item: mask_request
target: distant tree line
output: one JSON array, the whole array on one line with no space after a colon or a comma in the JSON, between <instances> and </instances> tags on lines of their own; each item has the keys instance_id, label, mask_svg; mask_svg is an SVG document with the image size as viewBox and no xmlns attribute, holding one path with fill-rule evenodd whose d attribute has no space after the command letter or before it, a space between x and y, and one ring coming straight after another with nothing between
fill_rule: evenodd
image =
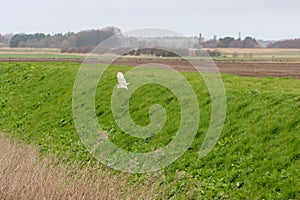
<instances>
[{"instance_id":1,"label":"distant tree line","mask_svg":"<svg viewBox=\"0 0 300 200\"><path fill-rule=\"evenodd\" d=\"M225 37L217 40L216 38L212 40L204 41L200 43L202 47L207 48L261 48L261 45L257 42L255 38L249 37L247 37L243 40L239 39L235 39L232 37ZM300 48L300 38L296 39L291 39L273 42L272 42L265 47L268 48Z\"/></svg>"},{"instance_id":2,"label":"distant tree line","mask_svg":"<svg viewBox=\"0 0 300 200\"><path fill-rule=\"evenodd\" d=\"M19 47L42 48L48 48L71 49L76 49L91 48L97 46L101 42L114 35L121 34L121 30L115 27L108 27L98 30L91 30L81 31L77 33L70 32L65 34L60 34L62 33L52 35L48 34L41 33L29 34L16 34L10 39L9 43L9 47Z\"/></svg>"},{"instance_id":3,"label":"distant tree line","mask_svg":"<svg viewBox=\"0 0 300 200\"><path fill-rule=\"evenodd\" d=\"M300 39L288 39L290 40L286 40L274 42L268 45L267 47L270 48L300 48Z\"/></svg>"},{"instance_id":4,"label":"distant tree line","mask_svg":"<svg viewBox=\"0 0 300 200\"><path fill-rule=\"evenodd\" d=\"M247 37L244 39L236 39L232 37L217 38L216 36L210 40L205 40L199 36L200 37L164 37L148 38L128 37L124 37L120 29L116 27L106 27L106 28L95 30L88 30L77 32L79 33L69 32L64 34L60 33L56 34L48 34L42 33L26 34L22 33L13 35L13 34L0 35L0 47L8 47L47 48L59 48L64 53L86 53L90 52L100 43L112 36L118 36L119 40L113 41L116 43L110 43L111 46L95 50L95 53L114 53L118 54L119 50L113 47L119 47L121 43L126 45L127 44L133 48L137 49L156 48L174 49L182 55L190 55L195 56L202 55L201 47L208 48L263 48L255 38ZM292 40L277 41L264 46L268 48L300 48L300 39L290 39ZM151 52L153 55L164 56L166 52L152 51L154 50L146 50L138 51L133 54L138 55ZM208 52L213 56L220 56L219 52L215 51Z\"/></svg>"},{"instance_id":5,"label":"distant tree line","mask_svg":"<svg viewBox=\"0 0 300 200\"><path fill-rule=\"evenodd\" d=\"M13 34L9 34L1 35L0 33L0 47L7 47L9 43L9 42L13 36Z\"/></svg>"},{"instance_id":6,"label":"distant tree line","mask_svg":"<svg viewBox=\"0 0 300 200\"><path fill-rule=\"evenodd\" d=\"M250 37L246 37L244 40L239 39L235 39L232 37L225 37L217 40L216 38L212 40L205 41L200 43L204 48L261 48L261 47L255 38Z\"/></svg>"}]
</instances>

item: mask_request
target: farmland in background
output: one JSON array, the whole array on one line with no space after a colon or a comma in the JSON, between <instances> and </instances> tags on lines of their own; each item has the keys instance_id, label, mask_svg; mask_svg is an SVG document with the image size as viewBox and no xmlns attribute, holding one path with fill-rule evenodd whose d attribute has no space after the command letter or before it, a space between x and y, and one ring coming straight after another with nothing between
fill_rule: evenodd
<instances>
[{"instance_id":1,"label":"farmland in background","mask_svg":"<svg viewBox=\"0 0 300 200\"><path fill-rule=\"evenodd\" d=\"M224 60L261 61L300 61L300 49L274 49L258 48L254 49L236 48L206 48L205 50L212 53L212 58L215 60ZM85 53L61 53L61 49L49 48L0 48L0 59L3 58L56 58L84 58L89 54ZM180 59L174 56L173 58L167 57L158 57L146 55L142 55L140 56L136 56L136 58L151 58L160 60L161 59ZM215 56L214 52L221 53L216 55ZM95 56L101 56L99 53ZM106 54L105 57L110 54ZM190 59L193 59L191 56ZM194 59L197 59L195 56Z\"/></svg>"}]
</instances>

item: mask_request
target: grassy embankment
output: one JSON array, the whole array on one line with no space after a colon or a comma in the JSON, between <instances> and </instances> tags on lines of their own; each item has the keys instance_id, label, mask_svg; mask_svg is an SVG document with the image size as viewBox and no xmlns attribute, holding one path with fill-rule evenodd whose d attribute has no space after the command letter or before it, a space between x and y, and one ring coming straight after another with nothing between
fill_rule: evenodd
<instances>
[{"instance_id":1,"label":"grassy embankment","mask_svg":"<svg viewBox=\"0 0 300 200\"><path fill-rule=\"evenodd\" d=\"M254 199L299 199L300 191L300 80L277 78L250 78L227 75L223 76L227 94L227 114L225 126L220 139L210 154L202 159L198 158L199 150L208 127L210 116L210 100L207 89L201 78L196 73L184 73L193 87L198 97L201 111L200 125L194 142L184 155L161 172L165 175L165 179L161 182L161 187L170 186L161 194L165 198L182 198L191 197L237 199L241 198ZM69 161L97 165L81 143L74 126L72 115L72 90L77 71L80 65L72 63L0 63L0 80L1 84L0 97L0 130L38 148L41 155L54 155L61 163ZM131 99L131 114L136 123L142 125L149 123L148 109L154 102L162 104L168 112L168 120L162 132L150 139L146 140L137 139L128 136L120 131L113 119L110 107L110 98L111 92L116 83L115 75L117 71L126 71L131 67L113 67L104 74L102 83L97 90L96 107L96 113L101 124L109 133L113 142L122 148L135 152L151 150L167 144L175 133L179 124L179 105L177 99L171 92L160 86L144 87L135 92ZM140 175L130 175L129 180L137 180Z\"/></svg>"}]
</instances>

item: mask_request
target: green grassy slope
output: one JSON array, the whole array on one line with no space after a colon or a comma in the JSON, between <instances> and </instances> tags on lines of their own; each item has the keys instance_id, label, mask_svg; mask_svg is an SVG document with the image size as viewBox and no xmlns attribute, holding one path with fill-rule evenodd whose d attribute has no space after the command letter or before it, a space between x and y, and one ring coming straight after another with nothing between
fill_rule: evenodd
<instances>
[{"instance_id":1,"label":"green grassy slope","mask_svg":"<svg viewBox=\"0 0 300 200\"><path fill-rule=\"evenodd\" d=\"M179 199L192 198L257 199L296 199L300 197L300 80L269 78L259 79L224 75L223 78L227 93L227 112L226 123L220 139L210 154L202 159L198 158L199 150L208 127L210 116L210 99L204 83L195 73L184 73L191 83L198 97L201 111L201 118L197 135L192 145L184 155L164 170L166 177L165 182L171 185L164 197ZM53 154L62 159L73 156L84 161L89 161L90 157L77 136L72 116L72 90L77 71L80 65L73 63L0 63L0 130L29 143L39 147L41 154ZM179 122L178 112L180 112L177 99L171 92L160 86L144 87L136 91L130 101L130 110L132 117L138 125L146 125L150 122L148 116L149 107L155 103L160 103L165 107L168 113L167 123L161 133L149 139L136 139L121 132L114 121L110 109L110 99L111 91L116 84L116 71L127 71L130 67L113 67L104 74L102 83L98 88L96 98L96 114L101 124L109 133L113 142L122 148L135 152L149 151L165 145L170 141L178 128Z\"/></svg>"}]
</instances>

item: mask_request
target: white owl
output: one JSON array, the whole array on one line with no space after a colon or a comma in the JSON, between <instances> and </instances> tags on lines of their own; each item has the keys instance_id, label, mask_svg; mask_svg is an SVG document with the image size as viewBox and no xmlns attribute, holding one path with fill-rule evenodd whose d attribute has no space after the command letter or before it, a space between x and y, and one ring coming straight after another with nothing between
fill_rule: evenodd
<instances>
[{"instance_id":1,"label":"white owl","mask_svg":"<svg viewBox=\"0 0 300 200\"><path fill-rule=\"evenodd\" d=\"M117 88L123 88L128 90L128 87L126 87L130 84L128 83L127 83L124 76L122 72L118 72L117 75L118 83Z\"/></svg>"}]
</instances>

